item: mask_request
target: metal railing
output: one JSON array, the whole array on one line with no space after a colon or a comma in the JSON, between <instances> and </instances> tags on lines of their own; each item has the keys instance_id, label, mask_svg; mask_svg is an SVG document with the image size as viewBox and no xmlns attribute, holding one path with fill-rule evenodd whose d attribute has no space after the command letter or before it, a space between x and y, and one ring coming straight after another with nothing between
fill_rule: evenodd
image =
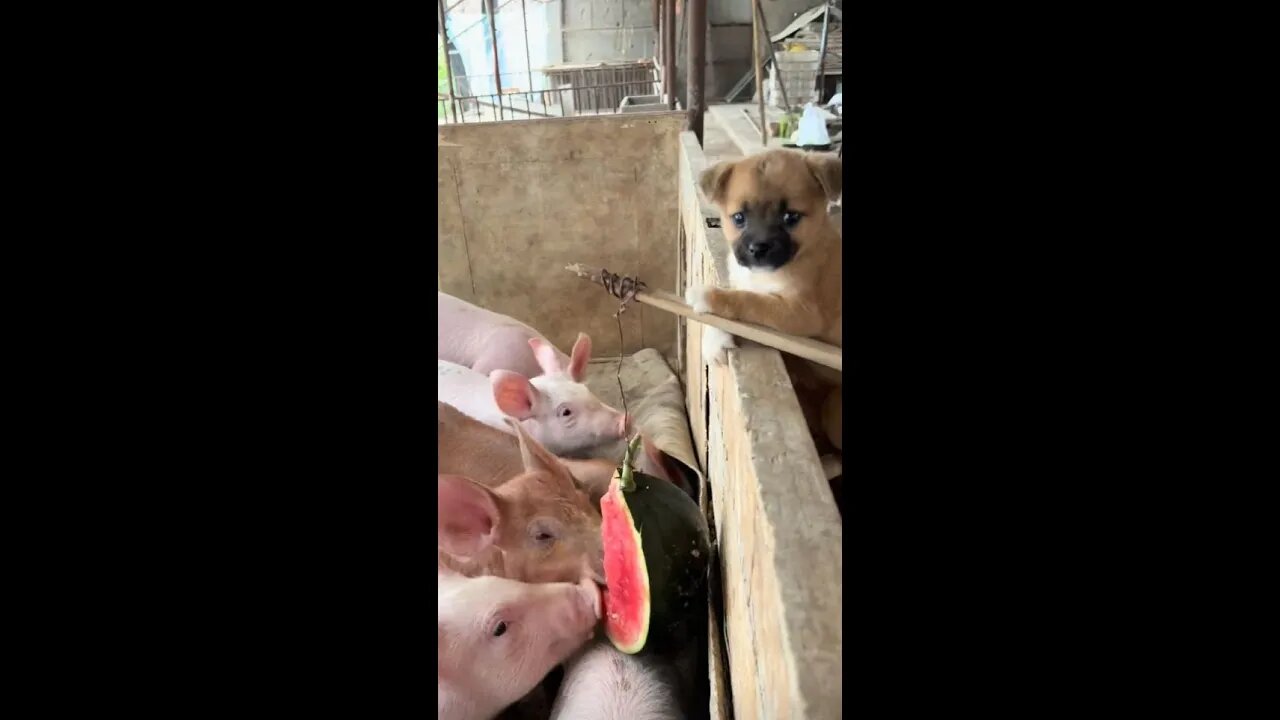
<instances>
[{"instance_id":1,"label":"metal railing","mask_svg":"<svg viewBox=\"0 0 1280 720\"><path fill-rule=\"evenodd\" d=\"M506 90L502 92L450 97L438 92L438 124L447 124L614 114L628 112L667 111L667 104L662 100L661 83L657 81L641 82L630 81L586 86L570 86L540 90ZM630 98L633 102L623 105Z\"/></svg>"},{"instance_id":2,"label":"metal railing","mask_svg":"<svg viewBox=\"0 0 1280 720\"><path fill-rule=\"evenodd\" d=\"M443 124L638 112L675 108L675 99L664 92L674 81L674 0L663 0L665 14L655 5L655 27L664 26L663 34L655 30L660 57L593 63L572 63L546 66L539 70L533 67L529 40L530 24L525 0L479 0L480 18L462 28L447 32L449 13L465 0L437 0L438 22L438 51L437 86L438 123ZM518 2L523 40L524 68L512 71L501 68L496 13ZM456 40L475 31L485 35L493 73L475 74L476 67L464 68L457 53ZM623 104L627 97L644 99ZM503 86L513 81L526 87ZM543 5L551 0L532 0Z\"/></svg>"}]
</instances>

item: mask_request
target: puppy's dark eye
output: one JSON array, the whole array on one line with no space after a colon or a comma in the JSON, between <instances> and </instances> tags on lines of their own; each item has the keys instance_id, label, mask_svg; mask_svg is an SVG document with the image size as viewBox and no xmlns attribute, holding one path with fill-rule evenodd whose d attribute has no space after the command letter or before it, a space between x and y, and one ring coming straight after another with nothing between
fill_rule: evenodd
<instances>
[{"instance_id":1,"label":"puppy's dark eye","mask_svg":"<svg viewBox=\"0 0 1280 720\"><path fill-rule=\"evenodd\" d=\"M800 213L793 211L789 211L783 214L783 222L788 227L793 227L799 222L802 217Z\"/></svg>"},{"instance_id":2,"label":"puppy's dark eye","mask_svg":"<svg viewBox=\"0 0 1280 720\"><path fill-rule=\"evenodd\" d=\"M741 228L745 225L746 219L744 213L739 212L732 215L732 219L736 227Z\"/></svg>"},{"instance_id":3,"label":"puppy's dark eye","mask_svg":"<svg viewBox=\"0 0 1280 720\"><path fill-rule=\"evenodd\" d=\"M505 622L499 622L495 628L493 632L493 637L498 637L504 634L507 630L507 626Z\"/></svg>"}]
</instances>

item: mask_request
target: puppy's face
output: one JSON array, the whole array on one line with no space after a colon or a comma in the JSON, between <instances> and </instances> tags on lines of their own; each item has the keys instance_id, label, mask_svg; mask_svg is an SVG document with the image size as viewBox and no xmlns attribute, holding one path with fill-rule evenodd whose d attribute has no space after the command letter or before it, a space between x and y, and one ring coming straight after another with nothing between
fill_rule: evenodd
<instances>
[{"instance_id":1,"label":"puppy's face","mask_svg":"<svg viewBox=\"0 0 1280 720\"><path fill-rule=\"evenodd\" d=\"M785 265L811 245L820 242L829 232L827 217L827 201L839 199L841 192L841 160L833 155L774 150L735 161L724 161L704 171L700 178L701 189L721 210L723 231L731 246L736 260L741 266L756 270L775 270Z\"/></svg>"}]
</instances>

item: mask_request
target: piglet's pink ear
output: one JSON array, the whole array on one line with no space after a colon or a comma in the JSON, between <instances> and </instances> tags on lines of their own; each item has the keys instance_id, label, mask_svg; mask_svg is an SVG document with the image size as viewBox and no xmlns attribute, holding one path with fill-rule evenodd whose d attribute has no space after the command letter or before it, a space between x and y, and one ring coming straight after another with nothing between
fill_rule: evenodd
<instances>
[{"instance_id":1,"label":"piglet's pink ear","mask_svg":"<svg viewBox=\"0 0 1280 720\"><path fill-rule=\"evenodd\" d=\"M560 363L558 350L546 340L537 337L529 338L528 342L534 354L535 359L545 374L554 374L564 370Z\"/></svg>"},{"instance_id":2,"label":"piglet's pink ear","mask_svg":"<svg viewBox=\"0 0 1280 720\"><path fill-rule=\"evenodd\" d=\"M523 375L505 370L495 370L489 374L493 396L499 410L505 414L520 420L532 417L534 405L539 393Z\"/></svg>"},{"instance_id":3,"label":"piglet's pink ear","mask_svg":"<svg viewBox=\"0 0 1280 720\"><path fill-rule=\"evenodd\" d=\"M565 479L572 481L573 476L555 455L551 453L527 433L520 423L508 418L507 422L517 437L522 458L523 465L526 472L544 471L561 476Z\"/></svg>"},{"instance_id":4,"label":"piglet's pink ear","mask_svg":"<svg viewBox=\"0 0 1280 720\"><path fill-rule=\"evenodd\" d=\"M496 498L489 489L465 477L454 475L438 475L438 547L446 552L468 556L477 554L492 544L500 523L500 514Z\"/></svg>"},{"instance_id":5,"label":"piglet's pink ear","mask_svg":"<svg viewBox=\"0 0 1280 720\"><path fill-rule=\"evenodd\" d=\"M585 371L591 356L592 342L589 336L584 333L580 333L572 349L568 373L575 382L581 383L585 375Z\"/></svg>"}]
</instances>

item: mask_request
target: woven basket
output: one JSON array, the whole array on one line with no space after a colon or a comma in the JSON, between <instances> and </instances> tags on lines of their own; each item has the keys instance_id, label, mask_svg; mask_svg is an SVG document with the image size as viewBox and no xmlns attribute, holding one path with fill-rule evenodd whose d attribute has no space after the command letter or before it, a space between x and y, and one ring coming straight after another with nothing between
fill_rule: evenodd
<instances>
[{"instance_id":1,"label":"woven basket","mask_svg":"<svg viewBox=\"0 0 1280 720\"><path fill-rule=\"evenodd\" d=\"M777 52L776 57L776 66L770 68L766 93L766 101L773 107L786 109L779 83L786 92L786 100L793 106L803 106L807 102L818 102L817 75L819 66L820 53L816 51L799 51L795 52Z\"/></svg>"}]
</instances>

